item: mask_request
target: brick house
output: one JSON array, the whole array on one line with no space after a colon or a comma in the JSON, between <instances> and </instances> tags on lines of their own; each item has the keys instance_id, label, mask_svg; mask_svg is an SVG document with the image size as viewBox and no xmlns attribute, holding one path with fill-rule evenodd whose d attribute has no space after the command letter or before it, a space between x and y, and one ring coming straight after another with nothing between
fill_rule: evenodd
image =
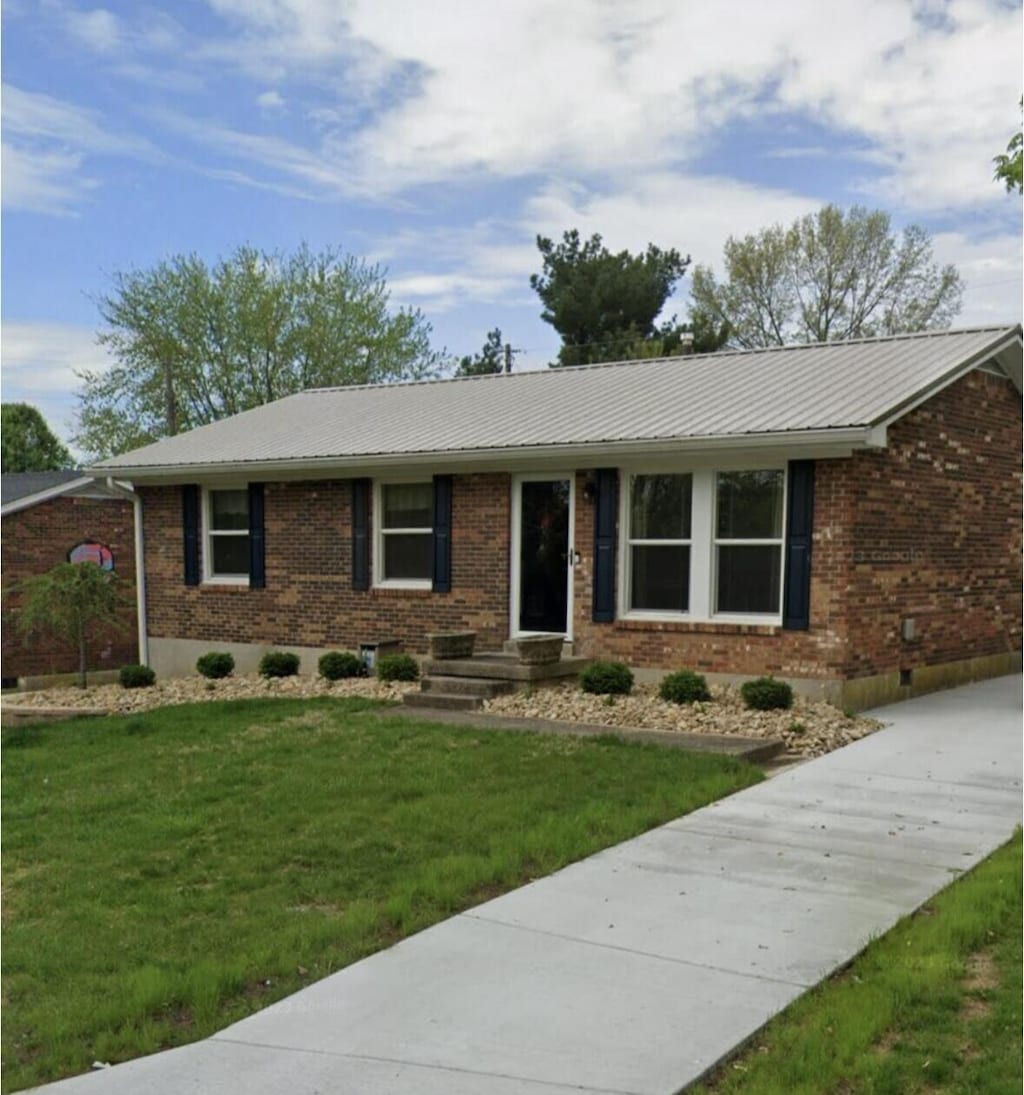
<instances>
[{"instance_id":1,"label":"brick house","mask_svg":"<svg viewBox=\"0 0 1024 1095\"><path fill-rule=\"evenodd\" d=\"M1021 645L1021 329L1013 326L427 382L305 392L115 458L92 471L133 481L144 512L148 657L160 673L186 672L209 648L231 649L246 669L271 645L312 653L388 636L421 653L427 632L474 629L479 649L497 649L509 635L558 631L584 656L621 659L642 672L689 667L721 679L770 673L854 708L1019 667Z\"/></svg>"},{"instance_id":2,"label":"brick house","mask_svg":"<svg viewBox=\"0 0 1024 1095\"><path fill-rule=\"evenodd\" d=\"M59 642L50 636L26 637L16 627L19 599L15 587L27 578L47 572L59 563L87 558L102 564L134 587L135 565L133 503L128 497L101 485L81 471L7 473L0 476L2 487L2 561L3 595L2 669L4 687L14 686L19 679L78 672L78 651L73 644ZM89 670L113 670L138 661L138 638L136 612L128 607L121 628L108 628L89 637Z\"/></svg>"}]
</instances>

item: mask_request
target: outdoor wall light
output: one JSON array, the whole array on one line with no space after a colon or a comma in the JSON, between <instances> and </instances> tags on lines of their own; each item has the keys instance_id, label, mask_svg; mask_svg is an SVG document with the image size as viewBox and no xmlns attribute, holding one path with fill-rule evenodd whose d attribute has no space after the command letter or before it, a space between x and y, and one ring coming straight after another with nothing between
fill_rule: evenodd
<instances>
[{"instance_id":1,"label":"outdoor wall light","mask_svg":"<svg viewBox=\"0 0 1024 1095\"><path fill-rule=\"evenodd\" d=\"M583 494L585 499L590 502L593 502L597 493L597 478L595 472L588 473L583 486Z\"/></svg>"}]
</instances>

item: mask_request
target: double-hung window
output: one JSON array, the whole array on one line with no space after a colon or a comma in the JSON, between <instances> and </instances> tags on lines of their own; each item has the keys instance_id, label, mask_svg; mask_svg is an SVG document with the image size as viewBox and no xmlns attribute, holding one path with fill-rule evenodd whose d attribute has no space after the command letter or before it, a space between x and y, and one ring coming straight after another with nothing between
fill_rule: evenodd
<instances>
[{"instance_id":1,"label":"double-hung window","mask_svg":"<svg viewBox=\"0 0 1024 1095\"><path fill-rule=\"evenodd\" d=\"M250 537L248 491L244 489L210 490L205 491L205 541L204 545L205 579L209 581L241 582L250 580Z\"/></svg>"},{"instance_id":2,"label":"double-hung window","mask_svg":"<svg viewBox=\"0 0 1024 1095\"><path fill-rule=\"evenodd\" d=\"M778 613L780 606L781 572L783 542L784 476L782 470L763 470L719 472L716 477L716 518L715 531L716 613Z\"/></svg>"},{"instance_id":3,"label":"double-hung window","mask_svg":"<svg viewBox=\"0 0 1024 1095\"><path fill-rule=\"evenodd\" d=\"M635 611L658 611L684 613L689 610L692 496L692 476L688 474L643 475L630 476L630 499L628 541L629 569L629 609Z\"/></svg>"},{"instance_id":4,"label":"double-hung window","mask_svg":"<svg viewBox=\"0 0 1024 1095\"><path fill-rule=\"evenodd\" d=\"M773 620L780 615L785 516L785 471L772 469L645 473L629 474L621 516L623 532L620 611L628 615L685 616L692 620Z\"/></svg>"},{"instance_id":5,"label":"double-hung window","mask_svg":"<svg viewBox=\"0 0 1024 1095\"><path fill-rule=\"evenodd\" d=\"M433 483L428 481L411 483L383 483L378 486L377 584L429 586L433 575Z\"/></svg>"}]
</instances>

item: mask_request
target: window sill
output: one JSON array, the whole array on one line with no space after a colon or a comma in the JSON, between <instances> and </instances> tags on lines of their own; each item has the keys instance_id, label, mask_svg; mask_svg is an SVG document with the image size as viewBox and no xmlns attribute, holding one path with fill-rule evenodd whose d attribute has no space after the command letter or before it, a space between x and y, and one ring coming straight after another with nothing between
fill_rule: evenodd
<instances>
[{"instance_id":1,"label":"window sill","mask_svg":"<svg viewBox=\"0 0 1024 1095\"><path fill-rule=\"evenodd\" d=\"M613 622L616 629L632 631L661 631L718 634L746 634L771 636L779 634L782 629L781 620L777 617L737 616L720 616L707 619L700 619L674 614L639 614L633 613L618 618Z\"/></svg>"},{"instance_id":2,"label":"window sill","mask_svg":"<svg viewBox=\"0 0 1024 1095\"><path fill-rule=\"evenodd\" d=\"M221 588L243 588L248 589L250 584L250 578L246 576L211 576L203 579L202 584L203 587Z\"/></svg>"},{"instance_id":3,"label":"window sill","mask_svg":"<svg viewBox=\"0 0 1024 1095\"><path fill-rule=\"evenodd\" d=\"M423 591L431 591L433 584L431 580L386 580L375 584L372 588L375 590L388 591L386 590Z\"/></svg>"}]
</instances>

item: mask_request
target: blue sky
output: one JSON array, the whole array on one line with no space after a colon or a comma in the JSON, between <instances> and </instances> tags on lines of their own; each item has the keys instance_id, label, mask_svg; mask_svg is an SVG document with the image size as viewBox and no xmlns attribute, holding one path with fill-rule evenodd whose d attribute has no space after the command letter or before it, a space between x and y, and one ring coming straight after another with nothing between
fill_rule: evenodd
<instances>
[{"instance_id":1,"label":"blue sky","mask_svg":"<svg viewBox=\"0 0 1024 1095\"><path fill-rule=\"evenodd\" d=\"M73 433L75 368L103 368L95 298L110 286L112 272L148 266L176 252L196 252L211 261L245 242L268 250L333 246L386 265L393 304L419 307L433 326L435 346L459 355L476 350L494 325L520 350L516 368L542 367L559 345L527 281L539 266L534 238L572 228L601 233L611 248L674 247L719 270L724 240L835 203L887 209L897 227L916 222L931 231L937 260L957 263L968 285L958 325L1019 322L1021 315L1021 204L992 181L992 161L1020 123L1022 23L1019 6L990 0L630 0L538 0L534 2L281 0L190 0L94 5L83 0L3 0L3 399L34 402L63 438ZM669 310L686 315L686 277Z\"/></svg>"}]
</instances>

